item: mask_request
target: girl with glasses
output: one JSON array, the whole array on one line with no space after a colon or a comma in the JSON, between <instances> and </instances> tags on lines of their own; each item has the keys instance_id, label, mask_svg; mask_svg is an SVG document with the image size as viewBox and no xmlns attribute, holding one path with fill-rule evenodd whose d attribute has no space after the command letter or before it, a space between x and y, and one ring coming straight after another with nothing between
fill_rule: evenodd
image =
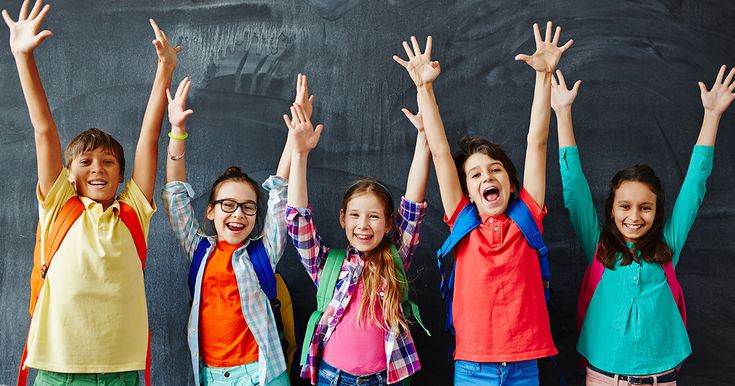
<instances>
[{"instance_id":1,"label":"girl with glasses","mask_svg":"<svg viewBox=\"0 0 735 386\"><path fill-rule=\"evenodd\" d=\"M260 193L257 183L235 166L230 167L214 181L208 201L206 219L213 223L216 235L207 235L200 228L191 203L194 195L187 181L185 159L186 119L194 112L186 109L186 101L191 82L186 77L179 86L174 97L168 94L171 129L163 197L168 217L189 264L198 265L189 276L193 299L188 323L187 334L196 385L257 385L276 386L289 385L285 361L277 327L268 298L261 288L250 254L260 242L274 271L284 251L286 240L286 226L283 216L286 204L291 151L291 141L287 140L276 174L265 181L263 187L269 194L262 234L251 235L256 223ZM313 96L309 98L306 76L298 75L296 102L310 115Z\"/></svg>"}]
</instances>

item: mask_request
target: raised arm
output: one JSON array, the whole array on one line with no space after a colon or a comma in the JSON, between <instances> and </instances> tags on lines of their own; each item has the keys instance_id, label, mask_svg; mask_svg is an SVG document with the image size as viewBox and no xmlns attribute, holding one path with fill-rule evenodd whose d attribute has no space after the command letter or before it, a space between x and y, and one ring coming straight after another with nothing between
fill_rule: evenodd
<instances>
[{"instance_id":1,"label":"raised arm","mask_svg":"<svg viewBox=\"0 0 735 386\"><path fill-rule=\"evenodd\" d=\"M163 31L161 31L154 20L150 18L150 22L155 34L155 39L152 43L155 47L158 59L156 72L150 96L147 104L135 153L133 172L133 179L147 199L152 203L155 184L158 149L158 145L163 117L167 107L166 91L170 86L174 70L177 63L177 53L182 49L178 47L173 47Z\"/></svg>"},{"instance_id":2,"label":"raised arm","mask_svg":"<svg viewBox=\"0 0 735 386\"><path fill-rule=\"evenodd\" d=\"M559 148L572 146L576 146L576 141L574 135L572 121L572 105L578 93L579 87L581 84L581 80L576 81L571 90L567 89L565 78L560 70L556 70L558 80L552 78L551 97L551 107L554 109L557 121L558 143Z\"/></svg>"},{"instance_id":3,"label":"raised arm","mask_svg":"<svg viewBox=\"0 0 735 386\"><path fill-rule=\"evenodd\" d=\"M180 181L187 182L186 170L185 151L185 139L189 136L186 127L186 119L194 112L190 109L186 109L186 103L191 84L190 80L187 76L180 83L173 98L167 88L166 95L168 102L168 113L171 129L166 161L166 182Z\"/></svg>"},{"instance_id":4,"label":"raised arm","mask_svg":"<svg viewBox=\"0 0 735 386\"><path fill-rule=\"evenodd\" d=\"M540 207L544 207L546 179L546 155L550 114L551 82L554 70L564 52L572 45L573 41L569 40L565 45L558 47L561 29L558 25L552 39L553 26L551 20L546 25L545 37L542 41L538 24L533 25L534 36L536 45L536 52L531 56L521 54L517 55L515 59L526 63L536 71L536 77L529 129L528 133L523 185L525 189Z\"/></svg>"},{"instance_id":5,"label":"raised arm","mask_svg":"<svg viewBox=\"0 0 735 386\"><path fill-rule=\"evenodd\" d=\"M6 9L2 11L2 15L9 29L10 35L10 47L15 60L21 85L34 131L37 162L37 170L41 195L45 196L58 176L63 166L61 159L61 146L57 127L53 119L47 99L38 71L34 56L34 51L44 40L53 34L48 30L38 31L42 22L50 10L50 5L43 5L42 0L37 0L32 9L28 11L30 0L24 0L17 21L12 20Z\"/></svg>"},{"instance_id":6,"label":"raised arm","mask_svg":"<svg viewBox=\"0 0 735 386\"><path fill-rule=\"evenodd\" d=\"M714 84L708 92L703 82L699 82L701 97L704 109L704 116L700 132L697 141L697 145L714 146L721 116L726 110L735 98L733 91L735 88L735 83L733 79L735 75L735 68L732 69L724 80L723 79L727 66L723 65L720 69Z\"/></svg>"},{"instance_id":7,"label":"raised arm","mask_svg":"<svg viewBox=\"0 0 735 386\"><path fill-rule=\"evenodd\" d=\"M725 78L726 66L723 65L720 70L712 87L708 92L704 83L699 82L702 103L704 108L704 115L701 129L691 157L687 172L673 208L670 220L665 224L663 232L665 240L673 252L672 262L676 266L690 230L694 223L696 216L703 201L706 190L706 182L711 173L713 162L714 147L720 119L735 98L735 83L733 79L735 75L734 67Z\"/></svg>"},{"instance_id":8,"label":"raised arm","mask_svg":"<svg viewBox=\"0 0 735 386\"><path fill-rule=\"evenodd\" d=\"M407 180L405 198L416 203L420 203L424 201L427 182L430 168L431 156L424 129L423 119L420 107L418 113L414 115L407 108L401 109L404 114L415 127L417 130L417 136L415 149Z\"/></svg>"},{"instance_id":9,"label":"raised arm","mask_svg":"<svg viewBox=\"0 0 735 386\"><path fill-rule=\"evenodd\" d=\"M463 196L463 192L439 111L433 88L433 82L440 73L440 67L438 61L431 61L432 37L428 36L425 50L422 54L416 37L411 37L412 46L410 47L404 40L403 47L408 57L407 61L393 55L394 60L406 69L417 88L419 108L422 113L425 134L433 160L439 185L444 210L449 216L453 213Z\"/></svg>"}]
</instances>

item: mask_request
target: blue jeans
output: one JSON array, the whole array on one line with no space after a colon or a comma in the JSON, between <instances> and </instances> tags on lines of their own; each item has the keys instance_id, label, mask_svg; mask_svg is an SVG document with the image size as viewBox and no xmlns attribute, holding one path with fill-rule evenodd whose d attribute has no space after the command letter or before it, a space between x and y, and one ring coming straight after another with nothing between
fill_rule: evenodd
<instances>
[{"instance_id":1,"label":"blue jeans","mask_svg":"<svg viewBox=\"0 0 735 386\"><path fill-rule=\"evenodd\" d=\"M539 385L537 360L531 360L515 362L474 362L459 360L455 360L455 375L454 386L537 386Z\"/></svg>"},{"instance_id":2,"label":"blue jeans","mask_svg":"<svg viewBox=\"0 0 735 386\"><path fill-rule=\"evenodd\" d=\"M259 369L258 362L254 361L243 365L224 368L217 368L201 367L200 378L204 386L252 386L259 385ZM266 386L290 386L288 375L284 372L267 383Z\"/></svg>"},{"instance_id":3,"label":"blue jeans","mask_svg":"<svg viewBox=\"0 0 735 386\"><path fill-rule=\"evenodd\" d=\"M325 361L322 360L319 369L317 386L352 386L356 385L373 386L383 386L387 385L387 372L385 371L373 374L360 376L349 373L338 369L330 365Z\"/></svg>"},{"instance_id":4,"label":"blue jeans","mask_svg":"<svg viewBox=\"0 0 735 386\"><path fill-rule=\"evenodd\" d=\"M42 370L38 370L38 372L34 382L34 386L139 386L138 371L133 371L114 373L60 373Z\"/></svg>"}]
</instances>

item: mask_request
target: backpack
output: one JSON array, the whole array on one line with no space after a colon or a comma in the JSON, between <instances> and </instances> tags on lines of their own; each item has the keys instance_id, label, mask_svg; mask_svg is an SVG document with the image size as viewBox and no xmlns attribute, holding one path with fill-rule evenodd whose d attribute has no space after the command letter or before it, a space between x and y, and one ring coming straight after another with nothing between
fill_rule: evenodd
<instances>
[{"instance_id":1,"label":"backpack","mask_svg":"<svg viewBox=\"0 0 735 386\"><path fill-rule=\"evenodd\" d=\"M302 366L306 364L310 343L315 331L316 327L333 296L341 269L346 255L346 250L342 249L330 249L328 253L320 276L320 280L316 296L317 304L317 308L311 315L308 322L302 348L300 363ZM401 288L402 294L402 303L405 314L407 318L413 316L419 324L430 337L431 335L424 325L419 312L418 306L408 298L408 289L406 285ZM392 245L390 250L394 263L398 268L397 272L398 280L407 284L405 269L394 245ZM410 378L407 378L402 381L402 386L410 386Z\"/></svg>"},{"instance_id":2,"label":"backpack","mask_svg":"<svg viewBox=\"0 0 735 386\"><path fill-rule=\"evenodd\" d=\"M598 244L592 263L588 265L583 278L581 286L576 317L577 328L580 332L588 308L592 298L605 270L605 266L596 258L599 248ZM661 265L667 280L669 286L685 326L686 326L686 308L684 299L683 290L676 276L672 261Z\"/></svg>"},{"instance_id":3,"label":"backpack","mask_svg":"<svg viewBox=\"0 0 735 386\"><path fill-rule=\"evenodd\" d=\"M283 353L287 366L287 372L290 373L293 357L297 349L293 308L290 292L281 274L272 269L268 256L261 239L251 240L246 249L252 263L261 288L268 298L275 320ZM206 252L210 245L208 238L203 238L198 245L193 257L188 276L188 284L190 292L193 299L197 274L202 267L201 266Z\"/></svg>"},{"instance_id":4,"label":"backpack","mask_svg":"<svg viewBox=\"0 0 735 386\"><path fill-rule=\"evenodd\" d=\"M51 226L45 248L41 249L41 238L40 223L37 227L36 240L34 251L34 265L31 273L30 284L31 289L29 311L32 318L45 278L54 256L71 227L86 209L78 196L72 196L62 207ZM119 216L121 220L131 233L141 263L142 269L145 269L147 247L145 237L140 222L134 209L123 202L119 202L120 208ZM29 370L24 365L27 355L27 347L28 341L26 340L21 360L17 381L17 386L26 386ZM150 335L149 331L146 357L145 380L146 386L150 386L150 362L151 356Z\"/></svg>"},{"instance_id":5,"label":"backpack","mask_svg":"<svg viewBox=\"0 0 735 386\"><path fill-rule=\"evenodd\" d=\"M447 279L443 265L443 258L448 255L461 239L482 223L477 207L473 203L469 203L462 208L458 215L450 234L442 246L437 252L437 260L439 272L441 277L440 294L446 305L446 319L445 330L455 335L452 312L455 265L452 263L450 277ZM542 279L545 299L548 305L553 306L554 302L550 282L550 271L548 261L548 250L543 241L541 234L527 205L521 199L515 199L509 203L506 212L508 216L520 229L530 246L537 250L539 257L539 263Z\"/></svg>"}]
</instances>

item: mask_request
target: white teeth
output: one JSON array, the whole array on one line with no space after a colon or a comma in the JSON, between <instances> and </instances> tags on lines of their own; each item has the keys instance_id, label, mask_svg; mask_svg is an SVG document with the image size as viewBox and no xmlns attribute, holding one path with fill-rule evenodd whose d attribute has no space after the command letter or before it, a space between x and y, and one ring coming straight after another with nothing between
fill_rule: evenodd
<instances>
[{"instance_id":1,"label":"white teeth","mask_svg":"<svg viewBox=\"0 0 735 386\"><path fill-rule=\"evenodd\" d=\"M238 223L227 223L226 225L230 230L235 231L239 231L245 228L244 224Z\"/></svg>"},{"instance_id":2,"label":"white teeth","mask_svg":"<svg viewBox=\"0 0 735 386\"><path fill-rule=\"evenodd\" d=\"M361 240L367 240L371 238L373 236L369 235L357 235L356 233L355 237Z\"/></svg>"},{"instance_id":3,"label":"white teeth","mask_svg":"<svg viewBox=\"0 0 735 386\"><path fill-rule=\"evenodd\" d=\"M106 182L102 181L90 181L89 184L92 185L99 186L106 185Z\"/></svg>"},{"instance_id":4,"label":"white teeth","mask_svg":"<svg viewBox=\"0 0 735 386\"><path fill-rule=\"evenodd\" d=\"M630 229L637 230L643 227L643 224L639 224L635 225L633 224L629 224L625 223L624 225L628 228Z\"/></svg>"}]
</instances>

